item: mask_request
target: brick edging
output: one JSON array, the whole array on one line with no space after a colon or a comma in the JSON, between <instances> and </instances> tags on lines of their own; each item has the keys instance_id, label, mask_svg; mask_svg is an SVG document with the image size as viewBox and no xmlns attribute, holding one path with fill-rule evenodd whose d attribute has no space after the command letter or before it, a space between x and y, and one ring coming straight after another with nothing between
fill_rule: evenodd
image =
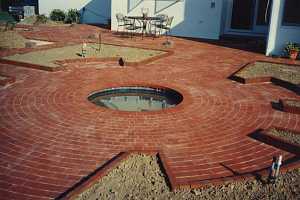
<instances>
[{"instance_id":1,"label":"brick edging","mask_svg":"<svg viewBox=\"0 0 300 200\"><path fill-rule=\"evenodd\" d=\"M274 126L263 130L260 129L251 134L250 138L256 139L267 144L280 148L286 151L289 151L297 155L291 161L287 161L289 162L284 161L280 171L286 173L289 170L300 167L300 145L294 144L288 141L278 137L271 135L267 133L269 130L274 129L292 132L296 134L300 134L300 132L296 130L293 130L280 127L274 127ZM173 186L172 190L182 189L187 188L191 189L194 188L205 187L209 185L220 185L226 182L236 181L251 180L255 179L258 176L267 176L269 173L269 167L261 169L251 172L247 172L243 174L224 177L204 180L185 182L179 183L173 180Z\"/></svg>"},{"instance_id":2,"label":"brick edging","mask_svg":"<svg viewBox=\"0 0 300 200\"><path fill-rule=\"evenodd\" d=\"M292 153L300 156L300 145L295 144L288 141L282 138L268 133L270 131L273 129L281 131L285 131L292 132L296 134L300 134L297 130L293 130L280 127L273 126L266 129L258 131L254 137L254 139L256 139L265 143L269 145L275 146L277 148L282 149L286 151L288 151Z\"/></svg>"},{"instance_id":3,"label":"brick edging","mask_svg":"<svg viewBox=\"0 0 300 200\"><path fill-rule=\"evenodd\" d=\"M87 176L82 178L81 180L74 185L68 190L57 197L54 199L73 199L80 194L89 188L96 182L101 178L105 176L114 168L121 162L129 157L130 153L126 152L120 152L119 154L114 157L102 166Z\"/></svg>"},{"instance_id":4,"label":"brick edging","mask_svg":"<svg viewBox=\"0 0 300 200\"><path fill-rule=\"evenodd\" d=\"M247 67L251 65L255 64L255 62L262 62L274 64L284 64L290 66L295 66L300 67L300 65L281 62L273 62L260 60L256 60L256 61L249 62L244 65L239 69L230 75L228 78L235 81L245 84L264 83L268 83L270 82L274 84L285 88L295 92L295 93L300 94L300 88L298 85L279 79L275 77L269 76L258 77L248 78L244 78L237 75L236 74L243 70Z\"/></svg>"},{"instance_id":5,"label":"brick edging","mask_svg":"<svg viewBox=\"0 0 300 200\"><path fill-rule=\"evenodd\" d=\"M123 161L127 159L130 155L140 153L148 155L156 155L161 162L163 168L162 170L166 173L167 177L166 177L168 180L172 189L176 188L177 184L176 184L174 179L172 178L174 177L171 173L171 171L165 161L165 156L162 152L158 151L132 150L133 151L122 152L117 155L101 167L90 174L89 176L85 177L68 190L56 198L54 199L74 199L79 195L91 187L100 179L105 176L112 170L116 167Z\"/></svg>"},{"instance_id":6,"label":"brick edging","mask_svg":"<svg viewBox=\"0 0 300 200\"><path fill-rule=\"evenodd\" d=\"M265 62L263 61L257 61L259 60L255 61L249 62L243 65L242 66L242 67L237 70L228 77L229 79L245 84L260 83L271 82L271 78L273 77L267 77L269 76L263 77L246 78L241 77L237 75L235 75L249 66L255 64L255 62Z\"/></svg>"},{"instance_id":7,"label":"brick edging","mask_svg":"<svg viewBox=\"0 0 300 200\"><path fill-rule=\"evenodd\" d=\"M211 179L194 181L182 182L177 182L175 177L173 174L171 169L168 164L166 156L163 151L153 151L135 150L120 153L101 167L97 169L88 176L82 179L72 187L55 199L73 199L80 194L91 187L94 184L101 178L108 174L111 170L118 166L122 161L126 160L129 156L133 154L140 153L148 155L156 155L161 162L163 172L166 174L166 177L169 182L172 191L175 191L179 189L191 189L196 188L205 187L209 185L220 185L225 183L223 182L237 181L248 180L252 180L256 178L256 176L264 176L268 175L269 171L269 167L262 169L257 170L253 172L247 172L243 174L217 178ZM271 135L267 133L270 129L274 128L278 130L284 130L293 132L300 135L300 132L279 127L271 127L264 130L259 130L254 133L259 133L259 135L253 136L249 136L254 139L258 139L254 137L260 137L259 141L263 141L263 142L274 146L275 142L275 147L280 148L291 151L296 154L296 159L297 160L285 163L284 161L280 172L285 172L291 169L295 168L300 167L300 161L298 158L300 155L300 145L293 144L281 138Z\"/></svg>"},{"instance_id":8,"label":"brick edging","mask_svg":"<svg viewBox=\"0 0 300 200\"><path fill-rule=\"evenodd\" d=\"M60 71L65 69L65 67L64 66L52 67L45 66L36 64L27 63L18 61L14 61L1 58L0 59L0 63L5 64L7 64L19 66L29 68L35 69L48 71L51 72Z\"/></svg>"},{"instance_id":9,"label":"brick edging","mask_svg":"<svg viewBox=\"0 0 300 200\"><path fill-rule=\"evenodd\" d=\"M300 107L294 106L288 104L287 101L298 101L295 99L279 99L279 102L281 106L283 111L296 114L300 114ZM300 104L300 101L299 102Z\"/></svg>"}]
</instances>

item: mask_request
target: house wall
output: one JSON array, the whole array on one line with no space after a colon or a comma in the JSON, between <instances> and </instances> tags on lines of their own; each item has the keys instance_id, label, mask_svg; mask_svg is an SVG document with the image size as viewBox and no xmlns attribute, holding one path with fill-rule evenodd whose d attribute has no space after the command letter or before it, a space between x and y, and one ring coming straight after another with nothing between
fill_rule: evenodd
<instances>
[{"instance_id":1,"label":"house wall","mask_svg":"<svg viewBox=\"0 0 300 200\"><path fill-rule=\"evenodd\" d=\"M149 8L149 15L154 16L158 14L166 14L170 16L174 16L174 20L172 24L171 35L199 38L218 39L221 31L223 0L154 0L112 0L112 8L111 12L112 24L112 30L117 30L117 25L116 14L121 13L128 16L139 15L141 16L141 8Z\"/></svg>"},{"instance_id":2,"label":"house wall","mask_svg":"<svg viewBox=\"0 0 300 200\"><path fill-rule=\"evenodd\" d=\"M268 38L268 42L267 46L266 55L282 55L285 46L287 42L293 42L300 43L300 27L298 26L288 26L282 25L282 22L284 11L285 0L273 0L273 2L271 20L270 28Z\"/></svg>"},{"instance_id":3,"label":"house wall","mask_svg":"<svg viewBox=\"0 0 300 200\"><path fill-rule=\"evenodd\" d=\"M73 8L80 10L81 14L82 14L81 21L82 23L99 24L106 24L108 19L110 19L111 13L111 0L63 0L65 1L59 0L42 0L40 1L39 2L39 10L40 14L44 14L49 15L52 10L55 9L60 9L66 11L69 9L75 9ZM85 7L84 11L83 7Z\"/></svg>"}]
</instances>

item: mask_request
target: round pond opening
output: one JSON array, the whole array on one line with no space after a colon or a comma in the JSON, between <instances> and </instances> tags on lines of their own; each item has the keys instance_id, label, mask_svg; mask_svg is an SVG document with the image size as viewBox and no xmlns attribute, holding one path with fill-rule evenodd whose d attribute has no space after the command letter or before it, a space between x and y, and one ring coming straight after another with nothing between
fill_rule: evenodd
<instances>
[{"instance_id":1,"label":"round pond opening","mask_svg":"<svg viewBox=\"0 0 300 200\"><path fill-rule=\"evenodd\" d=\"M164 88L141 87L133 86L135 87L122 87L106 89L93 93L89 95L88 100L97 105L103 107L110 109L124 111L133 111L137 112L156 111L174 107L183 101L183 96L178 92L172 89Z\"/></svg>"}]
</instances>

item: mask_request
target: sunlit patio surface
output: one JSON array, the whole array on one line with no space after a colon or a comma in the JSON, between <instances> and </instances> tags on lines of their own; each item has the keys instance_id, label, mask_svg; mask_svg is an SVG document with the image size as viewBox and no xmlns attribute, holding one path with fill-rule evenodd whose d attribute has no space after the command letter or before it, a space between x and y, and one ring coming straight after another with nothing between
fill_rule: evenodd
<instances>
[{"instance_id":1,"label":"sunlit patio surface","mask_svg":"<svg viewBox=\"0 0 300 200\"><path fill-rule=\"evenodd\" d=\"M174 190L186 187L198 187L211 183L218 183L244 178L250 178L260 173L265 173L272 161L273 156L283 155L283 169L299 167L299 154L259 140L251 135L261 129L267 129L271 127L278 127L300 132L300 115L275 109L271 104L281 99L300 99L296 92L271 83L242 84L228 78L246 64L257 60L286 63L300 65L299 61L266 57L262 54L248 49L246 44L236 45L225 45L228 43L170 37L171 46L166 47L162 44L166 41L165 37L156 38L135 36L131 38L114 34L107 30L87 25L78 25L74 27L38 27L31 31L20 31L21 34L31 39L54 42L54 44L28 49L0 50L1 57L11 56L17 53L26 53L74 44L81 44L82 38L94 34L102 33L102 41L112 44L171 51L173 55L161 58L149 63L136 66L112 67L119 63L111 63L101 68L106 62L85 62L67 63L65 70L57 72L50 72L9 64L0 64L0 74L15 78L15 82L0 87L0 196L9 199L51 199L59 197L91 173L115 159L123 152L158 153ZM86 99L90 94L103 89L123 86L143 86L169 88L176 90L183 96L183 101L173 108L150 112L126 112L98 107Z\"/></svg>"}]
</instances>

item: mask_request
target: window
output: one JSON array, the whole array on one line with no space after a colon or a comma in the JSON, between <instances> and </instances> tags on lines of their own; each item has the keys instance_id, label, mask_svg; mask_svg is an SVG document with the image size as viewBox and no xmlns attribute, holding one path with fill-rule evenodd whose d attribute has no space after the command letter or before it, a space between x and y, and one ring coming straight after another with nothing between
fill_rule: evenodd
<instances>
[{"instance_id":1,"label":"window","mask_svg":"<svg viewBox=\"0 0 300 200\"><path fill-rule=\"evenodd\" d=\"M300 26L300 0L286 0L285 3L283 19L283 25L292 26Z\"/></svg>"}]
</instances>

